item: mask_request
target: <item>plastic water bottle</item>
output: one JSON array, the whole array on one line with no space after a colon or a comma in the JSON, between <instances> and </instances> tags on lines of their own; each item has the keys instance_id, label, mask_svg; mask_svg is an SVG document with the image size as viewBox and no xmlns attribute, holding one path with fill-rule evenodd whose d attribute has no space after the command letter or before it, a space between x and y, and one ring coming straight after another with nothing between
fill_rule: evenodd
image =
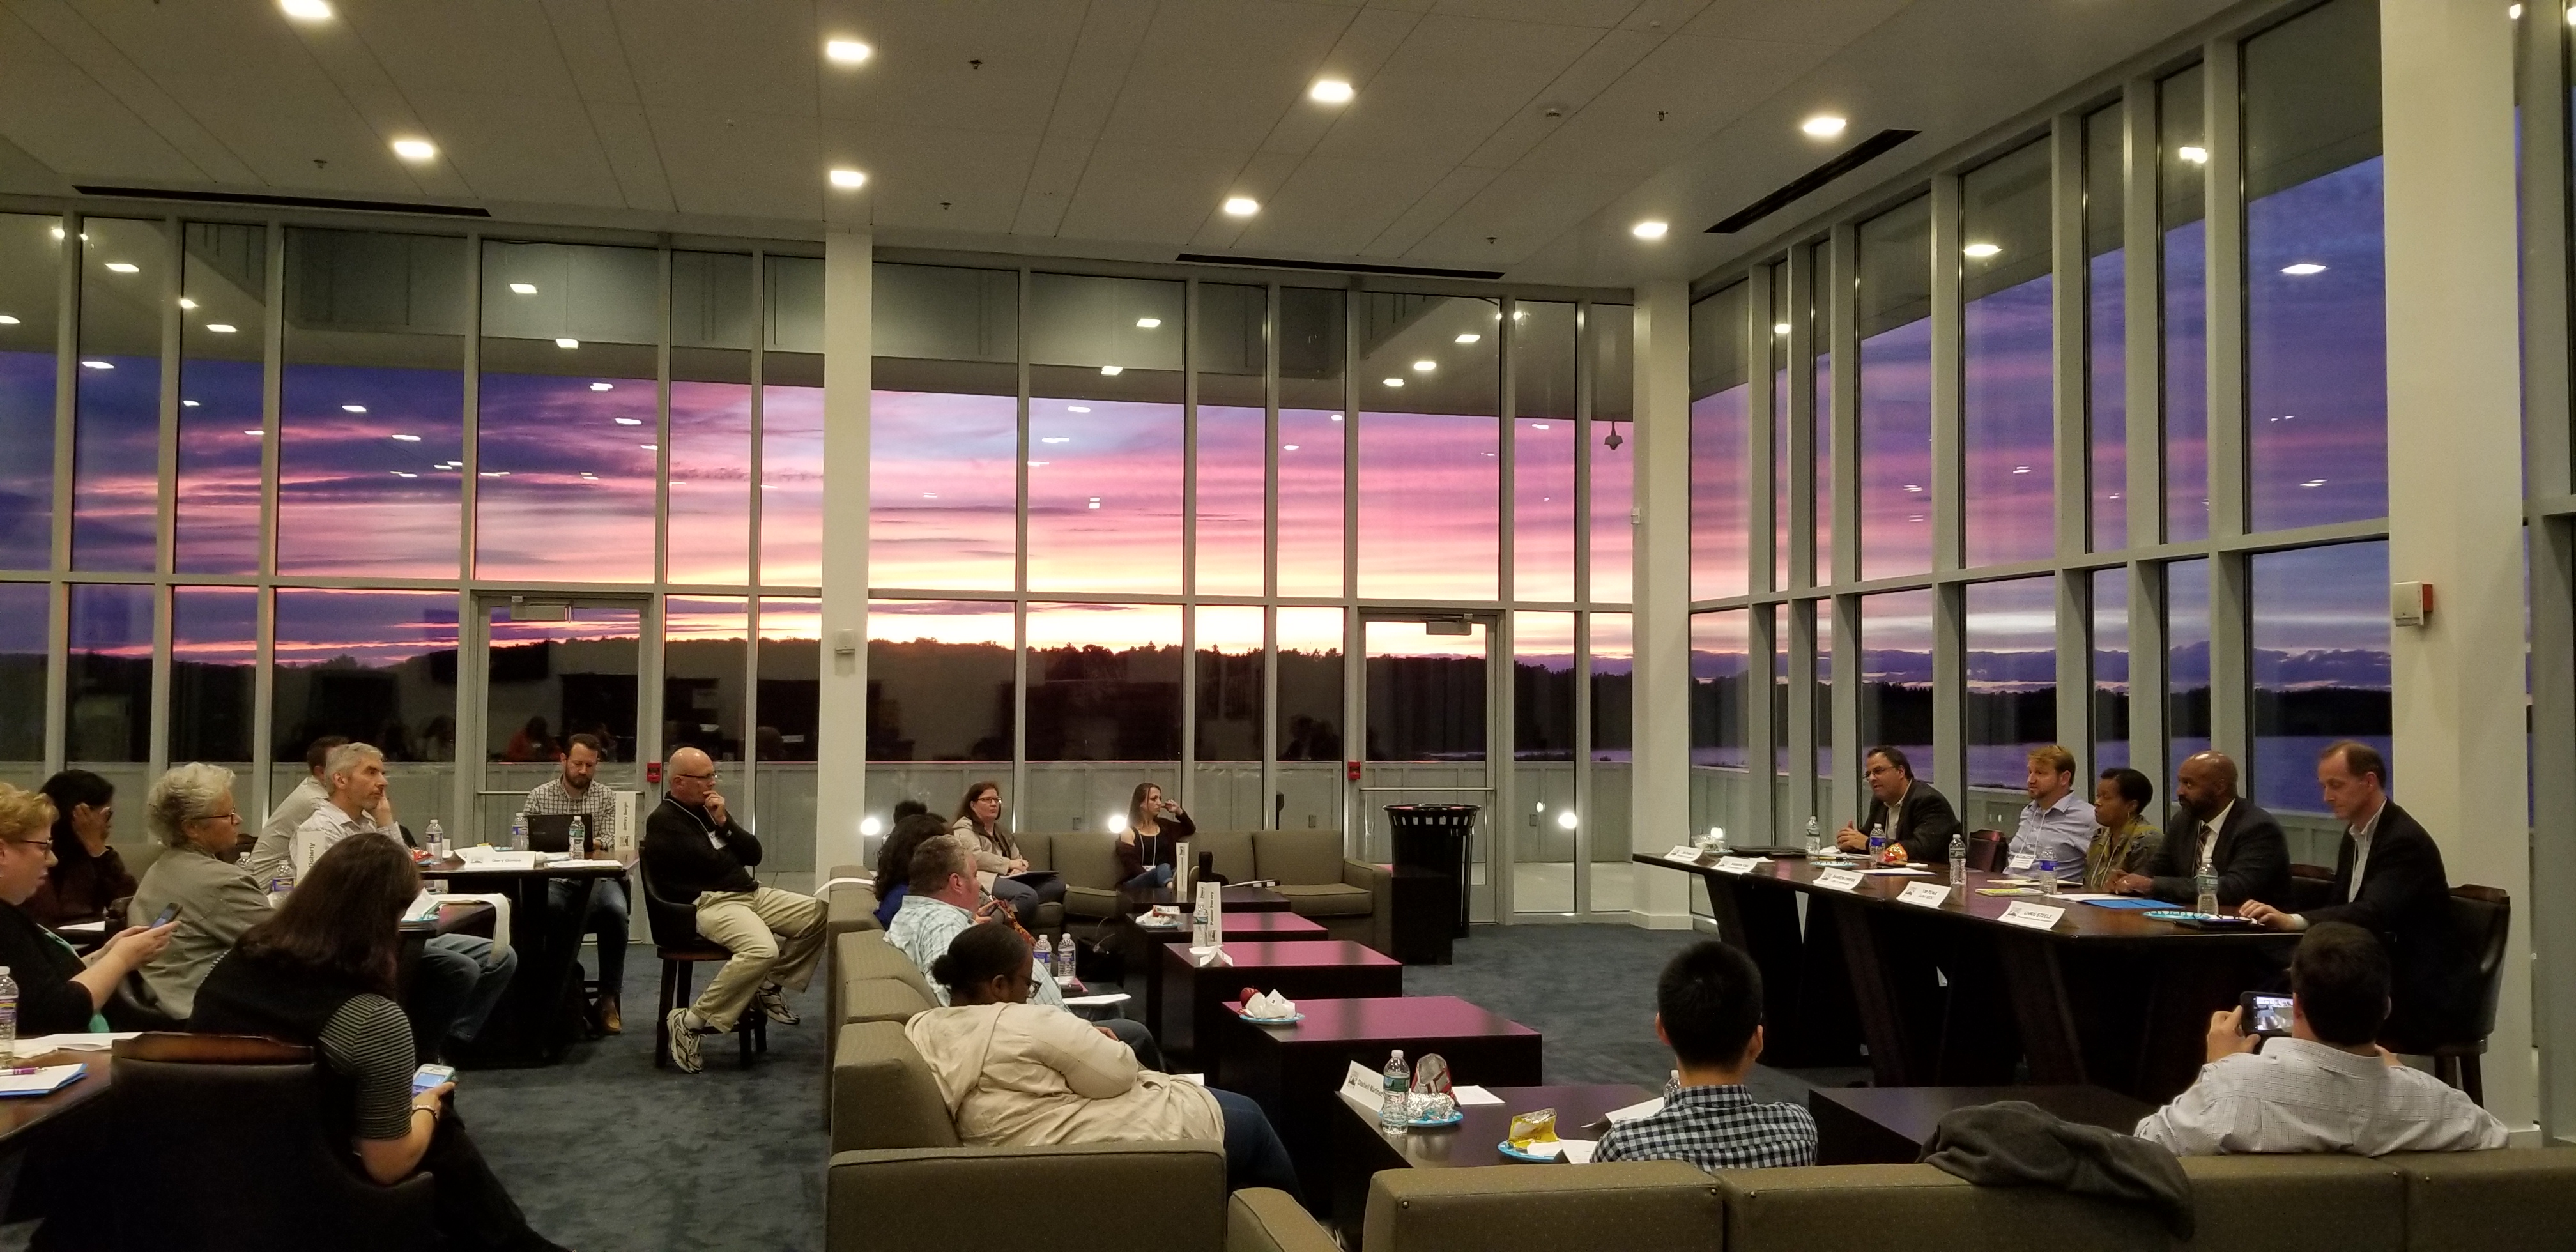
<instances>
[{"instance_id":1,"label":"plastic water bottle","mask_svg":"<svg viewBox=\"0 0 2576 1252\"><path fill-rule=\"evenodd\" d=\"M1966 881L1966 839L1963 831L1954 831L1948 846L1948 871L1950 884L1954 887L1963 886Z\"/></svg>"},{"instance_id":2,"label":"plastic water bottle","mask_svg":"<svg viewBox=\"0 0 2576 1252\"><path fill-rule=\"evenodd\" d=\"M2035 872L2040 881L2040 888L2044 895L2053 896L2059 893L2059 881L2056 862L2053 858L2043 857L2037 860Z\"/></svg>"},{"instance_id":3,"label":"plastic water bottle","mask_svg":"<svg viewBox=\"0 0 2576 1252\"><path fill-rule=\"evenodd\" d=\"M0 966L0 1060L12 1059L16 1053L18 988L7 966Z\"/></svg>"},{"instance_id":4,"label":"plastic water bottle","mask_svg":"<svg viewBox=\"0 0 2576 1252\"><path fill-rule=\"evenodd\" d=\"M2202 914L2215 915L2220 912L2217 894L2218 878L2213 869L2203 868L2195 877L2196 898L2195 909Z\"/></svg>"},{"instance_id":5,"label":"plastic water bottle","mask_svg":"<svg viewBox=\"0 0 2576 1252\"><path fill-rule=\"evenodd\" d=\"M432 817L426 825L425 836L429 852L435 857L443 859L449 855L449 851L445 844L445 839L442 826L438 819Z\"/></svg>"},{"instance_id":6,"label":"plastic water bottle","mask_svg":"<svg viewBox=\"0 0 2576 1252\"><path fill-rule=\"evenodd\" d=\"M1070 933L1066 932L1061 935L1055 950L1055 976L1060 979L1076 978L1077 956L1076 944Z\"/></svg>"},{"instance_id":7,"label":"plastic water bottle","mask_svg":"<svg viewBox=\"0 0 2576 1252\"><path fill-rule=\"evenodd\" d=\"M269 901L273 909L281 907L292 888L291 882L284 874L270 878L266 890Z\"/></svg>"},{"instance_id":8,"label":"plastic water bottle","mask_svg":"<svg viewBox=\"0 0 2576 1252\"><path fill-rule=\"evenodd\" d=\"M1874 862L1882 859L1887 843L1884 822L1872 825L1867 840L1867 848L1870 859Z\"/></svg>"},{"instance_id":9,"label":"plastic water bottle","mask_svg":"<svg viewBox=\"0 0 2576 1252\"><path fill-rule=\"evenodd\" d=\"M1410 1122L1409 1103L1411 1073L1401 1049L1396 1049L1382 1071L1383 1095L1380 1116L1381 1127L1393 1130L1402 1130Z\"/></svg>"},{"instance_id":10,"label":"plastic water bottle","mask_svg":"<svg viewBox=\"0 0 2576 1252\"><path fill-rule=\"evenodd\" d=\"M576 814L569 820L567 851L570 858L586 858L589 854L589 841L586 816Z\"/></svg>"},{"instance_id":11,"label":"plastic water bottle","mask_svg":"<svg viewBox=\"0 0 2576 1252\"><path fill-rule=\"evenodd\" d=\"M1817 818L1811 815L1806 822L1806 851L1811 858L1821 855L1823 848L1820 839L1820 826Z\"/></svg>"},{"instance_id":12,"label":"plastic water bottle","mask_svg":"<svg viewBox=\"0 0 2576 1252\"><path fill-rule=\"evenodd\" d=\"M526 814L522 812L514 815L510 830L510 847L512 851L524 852L531 848L527 829Z\"/></svg>"}]
</instances>

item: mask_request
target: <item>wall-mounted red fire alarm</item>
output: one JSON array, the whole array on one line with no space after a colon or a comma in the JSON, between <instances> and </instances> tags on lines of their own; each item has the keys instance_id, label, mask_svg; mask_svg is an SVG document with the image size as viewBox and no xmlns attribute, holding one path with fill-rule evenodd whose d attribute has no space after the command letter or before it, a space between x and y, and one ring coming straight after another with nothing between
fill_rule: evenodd
<instances>
[{"instance_id":1,"label":"wall-mounted red fire alarm","mask_svg":"<svg viewBox=\"0 0 2576 1252\"><path fill-rule=\"evenodd\" d=\"M662 763L657 761L650 761L645 763L645 782L649 784L659 784L662 780Z\"/></svg>"},{"instance_id":2,"label":"wall-mounted red fire alarm","mask_svg":"<svg viewBox=\"0 0 2576 1252\"><path fill-rule=\"evenodd\" d=\"M1346 762L1346 776L1347 780L1354 783L1361 780L1361 763L1355 760Z\"/></svg>"}]
</instances>

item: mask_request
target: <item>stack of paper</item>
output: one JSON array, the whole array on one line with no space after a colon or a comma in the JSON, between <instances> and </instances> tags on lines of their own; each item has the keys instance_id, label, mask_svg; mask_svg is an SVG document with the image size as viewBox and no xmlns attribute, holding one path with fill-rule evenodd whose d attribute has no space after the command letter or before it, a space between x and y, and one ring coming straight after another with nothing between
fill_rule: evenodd
<instances>
[{"instance_id":1,"label":"stack of paper","mask_svg":"<svg viewBox=\"0 0 2576 1252\"><path fill-rule=\"evenodd\" d=\"M87 1066L81 1063L34 1068L30 1073L0 1072L0 1097L24 1097L48 1095L84 1077Z\"/></svg>"}]
</instances>

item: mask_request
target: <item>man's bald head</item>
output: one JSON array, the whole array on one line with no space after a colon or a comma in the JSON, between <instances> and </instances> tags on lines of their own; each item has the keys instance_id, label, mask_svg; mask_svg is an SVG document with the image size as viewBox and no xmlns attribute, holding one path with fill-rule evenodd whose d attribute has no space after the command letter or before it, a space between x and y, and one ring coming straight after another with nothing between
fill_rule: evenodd
<instances>
[{"instance_id":1,"label":"man's bald head","mask_svg":"<svg viewBox=\"0 0 2576 1252\"><path fill-rule=\"evenodd\" d=\"M2176 800L2191 817L2205 821L2215 816L2236 799L2239 780L2238 766L2228 756L2215 751L2204 751L2187 758L2177 770Z\"/></svg>"},{"instance_id":2,"label":"man's bald head","mask_svg":"<svg viewBox=\"0 0 2576 1252\"><path fill-rule=\"evenodd\" d=\"M716 790L717 778L713 761L703 750L693 747L683 747L672 753L668 759L666 771L666 785L671 796L686 805L699 806Z\"/></svg>"}]
</instances>

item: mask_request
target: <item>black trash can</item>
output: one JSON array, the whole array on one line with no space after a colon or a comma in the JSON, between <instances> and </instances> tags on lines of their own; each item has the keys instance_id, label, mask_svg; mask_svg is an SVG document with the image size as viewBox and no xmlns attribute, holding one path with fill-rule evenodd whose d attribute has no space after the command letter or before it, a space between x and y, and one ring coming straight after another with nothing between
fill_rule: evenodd
<instances>
[{"instance_id":1,"label":"black trash can","mask_svg":"<svg viewBox=\"0 0 2576 1252\"><path fill-rule=\"evenodd\" d=\"M1414 951L1390 954L1409 962L1447 963L1450 939L1466 936L1470 921L1471 837L1480 806L1453 804L1401 804L1386 806L1392 837L1393 867L1397 896L1395 915L1396 946Z\"/></svg>"}]
</instances>

